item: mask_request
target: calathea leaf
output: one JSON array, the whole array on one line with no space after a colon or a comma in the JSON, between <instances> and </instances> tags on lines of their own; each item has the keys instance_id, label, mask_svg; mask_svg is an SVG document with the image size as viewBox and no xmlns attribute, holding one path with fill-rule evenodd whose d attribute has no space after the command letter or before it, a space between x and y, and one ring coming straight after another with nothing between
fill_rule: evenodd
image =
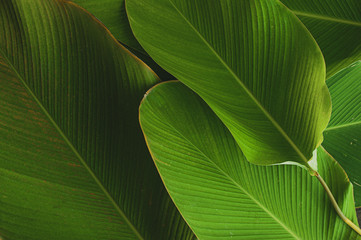
<instances>
[{"instance_id":1,"label":"calathea leaf","mask_svg":"<svg viewBox=\"0 0 361 240\"><path fill-rule=\"evenodd\" d=\"M361 239L361 238L338 217L328 197L318 181L299 167L286 165L274 166L259 166L248 163L234 139L227 129L202 99L179 82L161 83L151 90L143 100L140 109L140 120L143 131L154 161L169 193L182 214L199 239L325 239ZM318 169L320 174L324 176L342 210L353 222L357 223L352 187L345 173L338 163L321 147L317 151Z\"/></svg>"},{"instance_id":2,"label":"calathea leaf","mask_svg":"<svg viewBox=\"0 0 361 240\"><path fill-rule=\"evenodd\" d=\"M321 49L326 61L327 71L327 75L331 76L338 71L357 60L361 59L361 48L359 39L361 38L361 4L359 0L350 0L346 1L332 0L281 0L306 26L316 40ZM144 49L140 45L130 29L125 10L125 0L108 0L104 1L92 0L72 0L82 6L93 14L105 24L119 41L137 51L145 53ZM161 75L161 79L165 79Z\"/></svg>"},{"instance_id":3,"label":"calathea leaf","mask_svg":"<svg viewBox=\"0 0 361 240\"><path fill-rule=\"evenodd\" d=\"M228 128L250 162L263 165L290 162L297 163L308 167L308 162L312 157L312 152L323 142L322 132L328 124L331 108L331 101L325 82L325 66L321 52L311 35L294 14L276 0L262 1L235 0L223 1L188 0L128 0L126 6L131 26L135 35L143 47L155 61L202 97Z\"/></svg>"}]
</instances>

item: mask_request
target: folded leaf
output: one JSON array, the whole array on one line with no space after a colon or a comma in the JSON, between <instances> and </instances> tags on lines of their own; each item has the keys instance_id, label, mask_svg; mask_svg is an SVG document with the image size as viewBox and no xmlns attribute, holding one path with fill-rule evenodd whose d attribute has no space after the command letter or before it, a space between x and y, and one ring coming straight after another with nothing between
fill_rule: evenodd
<instances>
[{"instance_id":1,"label":"folded leaf","mask_svg":"<svg viewBox=\"0 0 361 240\"><path fill-rule=\"evenodd\" d=\"M327 75L330 76L354 62L361 59L361 0L349 0L345 1L333 0L281 0L285 5L291 9L306 26L316 40L321 49L326 61L327 71Z\"/></svg>"},{"instance_id":2,"label":"folded leaf","mask_svg":"<svg viewBox=\"0 0 361 240\"><path fill-rule=\"evenodd\" d=\"M325 142L322 144L329 153L336 158L349 175L350 179L354 186L356 206L361 206L361 61L358 61L331 77L327 82L330 90L333 104L333 110L331 120L325 132Z\"/></svg>"},{"instance_id":3,"label":"folded leaf","mask_svg":"<svg viewBox=\"0 0 361 240\"><path fill-rule=\"evenodd\" d=\"M322 132L328 123L331 107L330 97L325 82L325 66L321 52L309 32L289 10L277 1L249 0L210 1L204 0L129 0L126 5L131 25L135 35L145 49L155 61L202 97L228 128L250 162L263 165L290 162L294 162L307 166L314 150L323 141Z\"/></svg>"},{"instance_id":4,"label":"folded leaf","mask_svg":"<svg viewBox=\"0 0 361 240\"><path fill-rule=\"evenodd\" d=\"M358 235L339 218L320 183L301 168L286 165L265 167L251 164L245 159L237 144L227 129L204 102L195 94L178 82L159 84L147 94L140 107L140 122L154 161L170 195L184 217L199 239L326 239L361 239ZM356 223L357 221L353 198L352 186L343 170L331 156L321 147L317 150L318 169L331 189L343 212Z\"/></svg>"},{"instance_id":5,"label":"folded leaf","mask_svg":"<svg viewBox=\"0 0 361 240\"><path fill-rule=\"evenodd\" d=\"M156 75L145 65L119 44L96 19L75 5L66 1L44 0L0 1L0 239L123 239L190 239L193 235L170 200L151 160L138 123L138 106L145 91L159 81Z\"/></svg>"}]
</instances>

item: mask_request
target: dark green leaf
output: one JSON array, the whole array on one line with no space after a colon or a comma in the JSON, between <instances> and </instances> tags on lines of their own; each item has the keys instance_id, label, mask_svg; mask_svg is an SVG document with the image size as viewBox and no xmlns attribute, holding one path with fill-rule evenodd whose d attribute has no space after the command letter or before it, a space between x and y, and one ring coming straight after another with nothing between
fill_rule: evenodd
<instances>
[{"instance_id":1,"label":"dark green leaf","mask_svg":"<svg viewBox=\"0 0 361 240\"><path fill-rule=\"evenodd\" d=\"M119 44L98 21L74 4L66 1L44 0L0 1L0 238L5 240L12 239L63 239L163 239L190 239L193 235L172 203L157 173L146 148L138 122L138 105L146 90L159 81L156 75L145 65Z\"/></svg>"},{"instance_id":2,"label":"dark green leaf","mask_svg":"<svg viewBox=\"0 0 361 240\"><path fill-rule=\"evenodd\" d=\"M110 31L114 36L117 39L123 44L127 45L129 47L137 50L143 53L145 53L143 49L135 38L131 30L125 9L125 0L71 0L75 3L79 5L97 17Z\"/></svg>"},{"instance_id":3,"label":"dark green leaf","mask_svg":"<svg viewBox=\"0 0 361 240\"><path fill-rule=\"evenodd\" d=\"M327 75L330 76L354 62L361 59L361 0L355 0L281 0L284 4L292 10L306 26L316 40L320 47L325 58L327 69Z\"/></svg>"},{"instance_id":4,"label":"dark green leaf","mask_svg":"<svg viewBox=\"0 0 361 240\"><path fill-rule=\"evenodd\" d=\"M330 154L336 158L349 175L350 179L354 186L355 194L355 201L357 206L361 206L361 62L360 60L331 77L327 82L330 90L333 106L333 110L331 120L325 132L325 139L322 145L323 145Z\"/></svg>"}]
</instances>

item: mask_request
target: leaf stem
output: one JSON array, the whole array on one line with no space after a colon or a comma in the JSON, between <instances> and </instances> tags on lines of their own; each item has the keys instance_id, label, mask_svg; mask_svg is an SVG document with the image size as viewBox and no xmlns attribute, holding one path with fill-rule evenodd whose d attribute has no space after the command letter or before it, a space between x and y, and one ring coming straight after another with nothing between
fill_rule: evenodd
<instances>
[{"instance_id":1,"label":"leaf stem","mask_svg":"<svg viewBox=\"0 0 361 240\"><path fill-rule=\"evenodd\" d=\"M333 206L337 213L345 223L351 227L354 230L361 236L361 229L344 215L339 206L327 184L319 174L317 171L315 175L325 190Z\"/></svg>"}]
</instances>

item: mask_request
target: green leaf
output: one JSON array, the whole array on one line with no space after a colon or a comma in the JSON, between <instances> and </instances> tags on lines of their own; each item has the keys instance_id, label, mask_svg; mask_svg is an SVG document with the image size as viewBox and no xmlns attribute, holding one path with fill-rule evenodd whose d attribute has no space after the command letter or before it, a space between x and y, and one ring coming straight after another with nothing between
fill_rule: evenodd
<instances>
[{"instance_id":1,"label":"green leaf","mask_svg":"<svg viewBox=\"0 0 361 240\"><path fill-rule=\"evenodd\" d=\"M328 152L337 159L337 160L347 172L354 186L355 194L355 201L357 206L361 206L361 133L361 61L358 61L331 77L327 82L330 90L333 106L333 110L331 120L324 134L325 138L323 145Z\"/></svg>"},{"instance_id":2,"label":"green leaf","mask_svg":"<svg viewBox=\"0 0 361 240\"><path fill-rule=\"evenodd\" d=\"M285 5L291 9L306 26L316 40L321 49L326 61L327 69L327 75L330 76L354 62L361 59L361 0L349 0L345 1L333 0L281 0Z\"/></svg>"},{"instance_id":3,"label":"green leaf","mask_svg":"<svg viewBox=\"0 0 361 240\"><path fill-rule=\"evenodd\" d=\"M178 82L161 83L152 89L143 100L140 109L140 122L154 161L169 193L183 216L199 239L343 239L361 239L358 235L341 220L336 213L320 183L299 167L287 165L273 166L257 166L246 161L240 149L227 129L206 104L195 94ZM321 147L317 150L318 169L331 189L342 210L353 222L357 223L352 187L344 171L331 156Z\"/></svg>"},{"instance_id":4,"label":"green leaf","mask_svg":"<svg viewBox=\"0 0 361 240\"><path fill-rule=\"evenodd\" d=\"M94 0L73 0L74 3L78 4L83 7L98 18L122 44L128 47L132 52L134 54L151 67L151 69L157 73L157 74L163 81L168 80L172 80L175 78L163 69L151 59L135 38L131 30L125 9L125 0L108 0L104 1Z\"/></svg>"},{"instance_id":5,"label":"green leaf","mask_svg":"<svg viewBox=\"0 0 361 240\"><path fill-rule=\"evenodd\" d=\"M312 152L323 141L322 132L328 124L331 107L330 97L325 82L325 68L322 55L316 43L305 27L300 22L288 9L275 0L263 1L264 0L247 1L232 0L224 1L187 0L129 0L126 6L131 25L135 35L145 49L155 61L202 97L229 129L249 161L258 164L273 164L287 162L294 162L305 165L312 157Z\"/></svg>"},{"instance_id":6,"label":"green leaf","mask_svg":"<svg viewBox=\"0 0 361 240\"><path fill-rule=\"evenodd\" d=\"M66 1L40 0L0 1L0 239L123 239L190 239L193 235L174 206L166 191L152 162L144 141L138 122L138 106L145 91L160 80L151 70L117 42L98 21L74 4Z\"/></svg>"},{"instance_id":7,"label":"green leaf","mask_svg":"<svg viewBox=\"0 0 361 240\"><path fill-rule=\"evenodd\" d=\"M101 0L103 1L95 0L71 0L75 3L84 8L91 13L97 17L110 31L114 36L117 39L123 44L124 44L143 53L145 53L144 49L143 49L135 38L131 30L125 9L125 0Z\"/></svg>"},{"instance_id":8,"label":"green leaf","mask_svg":"<svg viewBox=\"0 0 361 240\"><path fill-rule=\"evenodd\" d=\"M281 0L285 5L291 9L306 26L316 40L320 47L325 58L327 67L327 75L331 76L338 71L357 60L361 60L361 44L359 40L361 37L361 2L358 0L350 0L346 1L332 0ZM100 19L121 42L132 48L144 53L144 49L140 45L131 32L125 10L124 0L108 0L104 1L88 0L72 0L76 3L82 6Z\"/></svg>"}]
</instances>

